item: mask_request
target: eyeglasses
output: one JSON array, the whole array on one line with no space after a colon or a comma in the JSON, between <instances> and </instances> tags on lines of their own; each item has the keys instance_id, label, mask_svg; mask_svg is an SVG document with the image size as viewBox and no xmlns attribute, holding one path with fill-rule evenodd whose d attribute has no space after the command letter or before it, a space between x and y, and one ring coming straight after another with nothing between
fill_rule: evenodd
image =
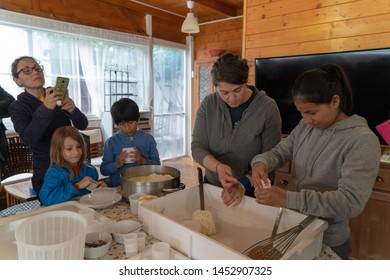
<instances>
[{"instance_id":1,"label":"eyeglasses","mask_svg":"<svg viewBox=\"0 0 390 280\"><path fill-rule=\"evenodd\" d=\"M22 72L27 75L29 75L33 73L33 69L34 70L37 72L42 72L44 70L44 66L42 65L36 65L32 67L27 66L23 68L17 72L17 76Z\"/></svg>"}]
</instances>

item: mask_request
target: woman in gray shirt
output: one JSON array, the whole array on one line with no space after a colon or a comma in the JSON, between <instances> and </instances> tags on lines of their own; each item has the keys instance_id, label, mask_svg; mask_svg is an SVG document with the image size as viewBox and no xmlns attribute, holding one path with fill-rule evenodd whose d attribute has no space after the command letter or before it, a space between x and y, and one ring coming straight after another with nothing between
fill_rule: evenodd
<instances>
[{"instance_id":1,"label":"woman in gray shirt","mask_svg":"<svg viewBox=\"0 0 390 280\"><path fill-rule=\"evenodd\" d=\"M217 90L203 99L197 112L192 137L192 155L195 160L206 168L205 181L223 187L222 198L226 205L238 205L243 196L231 197L227 196L231 188L236 189L242 194L253 195L253 189L250 175L251 171L250 162L255 155L270 150L281 140L281 118L276 102L263 91L247 84L249 68L246 60L235 54L227 53L217 59L212 68L211 74L213 83Z\"/></svg>"}]
</instances>

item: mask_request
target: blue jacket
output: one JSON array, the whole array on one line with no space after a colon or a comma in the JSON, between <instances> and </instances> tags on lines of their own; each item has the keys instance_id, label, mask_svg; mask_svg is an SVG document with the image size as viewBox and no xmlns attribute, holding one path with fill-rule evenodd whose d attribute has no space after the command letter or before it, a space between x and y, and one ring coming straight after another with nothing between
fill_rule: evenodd
<instances>
[{"instance_id":1,"label":"blue jacket","mask_svg":"<svg viewBox=\"0 0 390 280\"><path fill-rule=\"evenodd\" d=\"M94 180L98 180L99 175L95 167L88 164L84 164L81 169L80 174L70 181L70 170L66 167L61 167L57 164L54 164L46 173L44 179L44 183L38 195L41 202L43 206L47 206L67 201L75 197L86 194L90 193L90 191L86 189L77 190L73 185L73 184L77 183L86 176L90 176Z\"/></svg>"},{"instance_id":2,"label":"blue jacket","mask_svg":"<svg viewBox=\"0 0 390 280\"><path fill-rule=\"evenodd\" d=\"M109 176L106 183L110 187L120 186L121 182L121 172L131 167L137 166L141 165L138 163L126 163L121 169L117 169L115 165L121 153L123 148L136 147L140 152L143 157L147 159L147 165L160 165L160 160L156 142L153 136L139 129L132 138L132 139L120 131L117 132L107 140L104 146L104 151L102 161L100 168L102 175Z\"/></svg>"}]
</instances>

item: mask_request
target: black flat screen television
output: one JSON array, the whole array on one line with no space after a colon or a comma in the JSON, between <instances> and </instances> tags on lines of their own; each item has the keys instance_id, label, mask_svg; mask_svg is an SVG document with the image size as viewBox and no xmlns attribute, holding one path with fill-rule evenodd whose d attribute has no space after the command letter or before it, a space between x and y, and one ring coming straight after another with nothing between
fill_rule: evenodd
<instances>
[{"instance_id":1,"label":"black flat screen television","mask_svg":"<svg viewBox=\"0 0 390 280\"><path fill-rule=\"evenodd\" d=\"M265 90L268 95L276 100L282 119L282 133L288 134L297 125L301 118L301 116L293 104L290 104L288 96L289 89L297 76L304 71L315 68L327 63L335 63L341 66L345 70L350 82L353 94L353 114L357 114L363 117L367 120L369 126L378 137L382 144L387 144L374 127L390 118L390 49L374 49L372 50L354 51L282 57L260 58L255 58L255 84L258 89Z\"/></svg>"}]
</instances>

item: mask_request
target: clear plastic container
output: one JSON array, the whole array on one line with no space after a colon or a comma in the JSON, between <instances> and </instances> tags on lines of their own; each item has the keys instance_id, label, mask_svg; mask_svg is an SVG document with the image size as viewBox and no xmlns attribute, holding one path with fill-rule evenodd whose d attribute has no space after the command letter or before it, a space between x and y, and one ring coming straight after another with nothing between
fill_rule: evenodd
<instances>
[{"instance_id":1,"label":"clear plastic container","mask_svg":"<svg viewBox=\"0 0 390 280\"><path fill-rule=\"evenodd\" d=\"M34 216L26 220L16 228L15 233L19 259L27 260L38 259L42 260L51 259L59 260L68 259L83 259L84 256L87 222L85 218L79 214L71 211L52 211Z\"/></svg>"}]
</instances>

